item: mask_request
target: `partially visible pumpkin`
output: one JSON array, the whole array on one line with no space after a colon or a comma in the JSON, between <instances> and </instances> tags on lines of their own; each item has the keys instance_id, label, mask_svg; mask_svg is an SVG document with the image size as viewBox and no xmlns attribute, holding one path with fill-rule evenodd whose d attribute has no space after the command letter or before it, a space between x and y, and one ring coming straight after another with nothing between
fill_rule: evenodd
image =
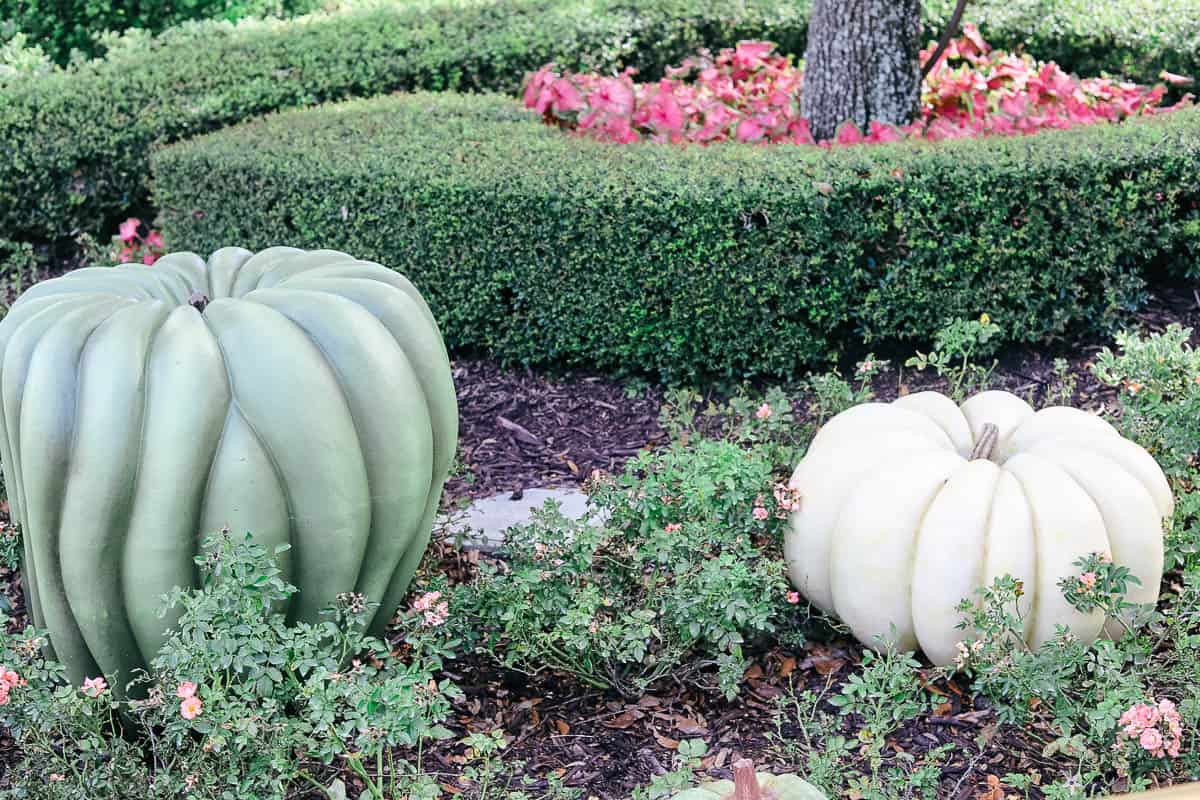
<instances>
[{"instance_id":1,"label":"partially visible pumpkin","mask_svg":"<svg viewBox=\"0 0 1200 800\"><path fill-rule=\"evenodd\" d=\"M337 252L276 247L255 254L241 248L218 249L207 261L191 253L168 254L153 266L88 267L36 285L23 294L0 324L0 451L11 507L25 534L24 582L34 623L50 630L52 647L74 680L103 673L120 686L153 658L174 619L158 615L162 594L197 582L195 559L203 536L226 525L268 546L291 544L278 558L283 577L300 588L287 611L290 620L312 620L342 592L359 592L381 605L372 627L380 631L399 604L424 550L457 440L457 405L447 354L431 311L411 283L390 269Z\"/></svg>"},{"instance_id":2,"label":"partially visible pumpkin","mask_svg":"<svg viewBox=\"0 0 1200 800\"><path fill-rule=\"evenodd\" d=\"M775 775L768 773L756 773L753 763L748 759L741 759L733 764L734 779L706 783L684 791L674 796L673 800L826 800L826 796L819 790L794 774Z\"/></svg>"},{"instance_id":3,"label":"partially visible pumpkin","mask_svg":"<svg viewBox=\"0 0 1200 800\"><path fill-rule=\"evenodd\" d=\"M1172 493L1154 458L1098 416L1063 406L1036 411L1016 395L990 390L967 399L961 407L935 391L907 395L891 403L862 403L834 417L819 431L789 482L801 495L786 537L785 553L792 582L814 605L844 620L862 643L873 647L888 641L905 650L920 648L934 664L953 664L957 643L970 635L957 627L962 615L955 608L963 598L978 600L977 589L1008 573L1025 584L1019 606L1032 646L1050 639L1061 624L1087 642L1099 636L1104 621L1098 611L1085 615L1068 605L1057 583L1078 571L1073 562L1092 552L1107 553L1142 582L1128 594L1134 604L1156 601L1163 565L1163 520L1173 512Z\"/></svg>"}]
</instances>

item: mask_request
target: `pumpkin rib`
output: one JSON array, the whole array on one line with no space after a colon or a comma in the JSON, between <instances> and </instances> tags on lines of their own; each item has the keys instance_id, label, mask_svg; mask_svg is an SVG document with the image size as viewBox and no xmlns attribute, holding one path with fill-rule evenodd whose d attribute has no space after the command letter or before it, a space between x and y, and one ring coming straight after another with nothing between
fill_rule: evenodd
<instances>
[{"instance_id":1,"label":"pumpkin rib","mask_svg":"<svg viewBox=\"0 0 1200 800\"><path fill-rule=\"evenodd\" d=\"M72 683L78 684L87 676L99 674L98 665L85 640L68 602L59 558L63 491L70 469L79 409L79 364L87 343L100 325L113 312L109 306L97 304L65 315L41 337L34 348L26 378L26 391L19 409L21 442L18 454L23 472L28 476L26 512L30 528L42 532L35 540L31 551L37 583L36 590L48 628L54 632L53 651L55 657L67 664ZM43 400L35 403L24 402L31 391ZM53 391L69 381L70 392Z\"/></svg>"},{"instance_id":2,"label":"pumpkin rib","mask_svg":"<svg viewBox=\"0 0 1200 800\"><path fill-rule=\"evenodd\" d=\"M1032 623L1033 633L1029 644L1034 647L1052 639L1057 624L1067 624L1081 640L1090 641L1097 636L1104 621L1098 611L1088 615L1075 611L1062 596L1057 584L1060 579L1074 573L1074 561L1089 552L1110 551L1102 516L1089 495L1064 471L1043 457L1027 452L1015 456L1005 465L1021 484L1029 500L1035 526L1037 547L1037 583L1035 589L1035 618ZM1074 518L1069 522L1051 518L1062 507L1069 507ZM1077 516L1089 507L1094 518L1085 521ZM1093 527L1100 536L1091 537L1087 527ZM1046 487L1055 482L1059 484L1052 491Z\"/></svg>"},{"instance_id":3,"label":"pumpkin rib","mask_svg":"<svg viewBox=\"0 0 1200 800\"><path fill-rule=\"evenodd\" d=\"M259 544L265 544L265 539L285 538L288 549L285 553L277 554L277 566L280 566L278 555L286 555L287 569L281 569L283 579L290 584L298 582L290 567L296 556L296 535L295 528L297 516L287 481L273 453L240 406L227 352L209 317L200 312L201 318L221 353L221 361L230 395L229 410L225 419L220 441L214 455L213 470L209 473L205 489L202 519L212 519L214 512L209 510L210 502L222 503L232 496L240 482L232 481L218 492L210 493L214 474L223 463L221 459L224 448L234 435L241 432L234 424L240 421L248 440L247 445L253 445L257 450L244 446L234 449L232 459L249 463L254 454L261 454L263 466L267 467L281 496L283 509L282 537L269 536L277 528L266 522L243 524L252 540ZM282 612L291 621L297 600L294 595L282 603ZM251 509L262 509L259 504L246 504ZM198 572L197 568L192 584L197 586ZM276 516L267 512L267 518ZM277 548L269 547L272 552Z\"/></svg>"},{"instance_id":4,"label":"pumpkin rib","mask_svg":"<svg viewBox=\"0 0 1200 800\"><path fill-rule=\"evenodd\" d=\"M210 301L231 297L231 290L237 274L245 263L256 255L250 251L235 247L226 247L213 252L207 262L208 290L207 295ZM275 251L276 247L271 249L262 253Z\"/></svg>"},{"instance_id":5,"label":"pumpkin rib","mask_svg":"<svg viewBox=\"0 0 1200 800\"><path fill-rule=\"evenodd\" d=\"M974 601L985 571L987 530L1001 469L991 461L966 461L952 474L928 507L916 532L917 540L913 549L911 604L913 628L922 649L935 664L954 661L956 644L966 634L955 634L960 616L956 609L962 599ZM964 508L975 513L970 519Z\"/></svg>"},{"instance_id":6,"label":"pumpkin rib","mask_svg":"<svg viewBox=\"0 0 1200 800\"><path fill-rule=\"evenodd\" d=\"M103 675L111 677L119 694L137 666L135 637L124 612L122 567L132 494L141 455L141 436L145 405L144 384L147 359L157 333L170 310L168 303L158 300L126 306L111 315L89 336L78 365L76 422L69 458L71 479L65 484L59 528L59 560L66 597L81 634ZM95 564L106 564L107 569L95 570Z\"/></svg>"},{"instance_id":7,"label":"pumpkin rib","mask_svg":"<svg viewBox=\"0 0 1200 800\"><path fill-rule=\"evenodd\" d=\"M208 284L208 271L205 261L195 253L187 252L176 252L161 257L154 263L154 269L171 273L179 277L187 287L200 291L207 296L211 296L211 288Z\"/></svg>"},{"instance_id":8,"label":"pumpkin rib","mask_svg":"<svg viewBox=\"0 0 1200 800\"><path fill-rule=\"evenodd\" d=\"M239 408L283 475L293 519L293 549L297 582L302 588L288 620L320 621L320 611L333 603L339 593L351 590L357 581L370 527L370 506L365 463L348 403L330 365L301 328L282 314L262 304L226 297L209 304L204 314L221 344ZM276 413L275 400L280 394L306 398L282 419ZM248 340L259 344L253 352L244 345Z\"/></svg>"},{"instance_id":9,"label":"pumpkin rib","mask_svg":"<svg viewBox=\"0 0 1200 800\"><path fill-rule=\"evenodd\" d=\"M386 327L366 309L346 298L304 289L276 288L255 290L241 299L267 305L290 319L307 334L333 372L350 407L366 469L372 510L363 568L353 589L380 603L396 567L416 536L434 477L431 460L424 471L424 477L413 486L414 464L433 449L433 435L427 402L406 353ZM341 338L352 335L354 341L337 353L330 352ZM324 303L319 314L307 313L314 297ZM393 350L385 358L378 355L386 348Z\"/></svg>"},{"instance_id":10,"label":"pumpkin rib","mask_svg":"<svg viewBox=\"0 0 1200 800\"><path fill-rule=\"evenodd\" d=\"M231 393L218 345L198 313L183 305L172 310L159 331L147 364L141 471L134 485L123 562L123 602L142 661L147 664L165 641L166 630L176 623L180 609L170 610L160 618L161 597L177 586L195 585L198 537L204 533L200 523L213 463L222 441L230 410ZM150 447L150 442L171 441L170 448ZM191 477L204 474L205 481L191 481Z\"/></svg>"},{"instance_id":11,"label":"pumpkin rib","mask_svg":"<svg viewBox=\"0 0 1200 800\"><path fill-rule=\"evenodd\" d=\"M1027 640L1032 630L1034 594L1037 584L1037 570L1038 566L1035 528L1028 498L1017 478L1003 469L996 485L988 520L985 542L983 588L990 588L995 580L1006 575L1023 582L1027 589L1017 600L1018 613L1026 625L1022 640ZM1002 501L1001 495L1012 495L1017 495L1007 502ZM1020 536L1013 536L1013 528L1017 528ZM983 601L977 598L977 605Z\"/></svg>"}]
</instances>

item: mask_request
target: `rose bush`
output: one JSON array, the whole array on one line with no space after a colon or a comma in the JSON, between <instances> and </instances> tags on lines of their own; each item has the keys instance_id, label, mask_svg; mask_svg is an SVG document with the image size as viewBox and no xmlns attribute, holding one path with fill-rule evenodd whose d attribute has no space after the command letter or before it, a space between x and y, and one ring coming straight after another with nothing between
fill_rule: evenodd
<instances>
[{"instance_id":1,"label":"rose bush","mask_svg":"<svg viewBox=\"0 0 1200 800\"><path fill-rule=\"evenodd\" d=\"M641 141L705 144L724 141L837 145L894 141L903 138L923 138L935 141L966 136L1011 135L1111 121L1164 111L1165 84L1149 87L1105 77L1081 79L1068 74L1053 62L1039 62L1031 56L992 49L974 26L967 24L961 37L953 40L923 82L921 114L910 125L899 127L873 122L865 133L850 121L842 125L832 141L816 142L801 111L803 69L776 51L771 42L744 41L713 56L705 51L666 71L666 76L654 83L635 83L632 67L613 77L589 73L559 73L551 63L526 78L523 101L548 123L600 140L621 143ZM934 43L921 53L922 62L931 57ZM1163 80L1183 80L1164 72Z\"/></svg>"}]
</instances>

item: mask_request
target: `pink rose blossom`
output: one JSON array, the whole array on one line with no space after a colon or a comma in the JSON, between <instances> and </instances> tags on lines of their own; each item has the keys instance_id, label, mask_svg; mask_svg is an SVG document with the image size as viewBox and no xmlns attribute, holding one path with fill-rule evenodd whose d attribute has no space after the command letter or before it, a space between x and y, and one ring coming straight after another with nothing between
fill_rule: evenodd
<instances>
[{"instance_id":1,"label":"pink rose blossom","mask_svg":"<svg viewBox=\"0 0 1200 800\"><path fill-rule=\"evenodd\" d=\"M760 420L766 420L770 418L772 414L772 410L769 404L764 402L756 411L755 414L756 418Z\"/></svg>"},{"instance_id":2,"label":"pink rose blossom","mask_svg":"<svg viewBox=\"0 0 1200 800\"><path fill-rule=\"evenodd\" d=\"M1148 728L1142 732L1139 738L1139 743L1142 748L1153 753L1161 752L1163 741L1162 736L1156 728Z\"/></svg>"},{"instance_id":3,"label":"pink rose blossom","mask_svg":"<svg viewBox=\"0 0 1200 800\"><path fill-rule=\"evenodd\" d=\"M193 682L187 681L183 681L178 686L176 690L176 696L181 699L185 699L195 696L197 689L197 685Z\"/></svg>"},{"instance_id":4,"label":"pink rose blossom","mask_svg":"<svg viewBox=\"0 0 1200 800\"><path fill-rule=\"evenodd\" d=\"M81 688L82 693L89 697L97 698L102 695L107 688L106 680L102 677L90 678L85 679Z\"/></svg>"},{"instance_id":5,"label":"pink rose blossom","mask_svg":"<svg viewBox=\"0 0 1200 800\"><path fill-rule=\"evenodd\" d=\"M791 591L786 594L786 601L790 604L794 605L800 603L800 596L798 592L794 591Z\"/></svg>"},{"instance_id":6,"label":"pink rose blossom","mask_svg":"<svg viewBox=\"0 0 1200 800\"><path fill-rule=\"evenodd\" d=\"M757 506L753 508L752 514L755 520L764 521L768 519L770 515L767 509L761 506Z\"/></svg>"},{"instance_id":7,"label":"pink rose blossom","mask_svg":"<svg viewBox=\"0 0 1200 800\"><path fill-rule=\"evenodd\" d=\"M183 700L180 705L180 713L183 718L191 721L202 714L202 704L200 699L194 696L190 696Z\"/></svg>"}]
</instances>

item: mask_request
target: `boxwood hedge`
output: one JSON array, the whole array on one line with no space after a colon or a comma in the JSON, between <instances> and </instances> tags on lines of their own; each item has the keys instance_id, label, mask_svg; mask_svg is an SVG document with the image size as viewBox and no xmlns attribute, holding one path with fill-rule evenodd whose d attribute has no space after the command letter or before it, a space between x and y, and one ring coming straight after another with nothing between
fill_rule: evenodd
<instances>
[{"instance_id":1,"label":"boxwood hedge","mask_svg":"<svg viewBox=\"0 0 1200 800\"><path fill-rule=\"evenodd\" d=\"M404 89L515 90L527 72L552 59L570 67L615 70L631 64L651 74L706 45L720 45L742 38L767 37L796 52L806 25L805 6L768 0L414 0L398 4L372 4L335 14L236 25L212 23L187 25L72 70L14 84L0 92L0 238L58 238L78 229L97 230L144 198L150 147L277 109Z\"/></svg>"},{"instance_id":2,"label":"boxwood hedge","mask_svg":"<svg viewBox=\"0 0 1200 800\"><path fill-rule=\"evenodd\" d=\"M153 158L155 198L170 245L204 252L233 241L254 248L280 243L341 249L408 273L427 295L453 348L491 352L513 361L649 373L680 381L704 375L785 377L839 352L846 342L925 339L947 320L989 312L1013 341L1038 342L1076 327L1101 327L1138 302L1149 270L1191 268L1200 239L1200 109L1145 120L1018 138L855 147L830 152L803 147L608 145L576 138L538 124L512 100L499 96L420 93L279 114L162 149Z\"/></svg>"},{"instance_id":3,"label":"boxwood hedge","mask_svg":"<svg viewBox=\"0 0 1200 800\"><path fill-rule=\"evenodd\" d=\"M650 77L701 46L723 46L742 38L767 38L789 53L801 53L810 0L407 0L397 3L370 3L345 11L285 21L187 24L156 37L133 37L129 45L77 68L0 88L0 239L54 239L81 230L97 231L145 200L148 152L154 146L279 109L406 89L513 91L527 71L553 59L566 67L611 70L633 65ZM973 0L970 14L996 44L1012 48L1027 41L1030 51L1087 74L1105 70L1152 82L1163 67L1179 72L1197 72L1200 50L1194 22L1200 15L1200 0L1115 0L1099 5L1089 0ZM955 0L928 0L929 36L935 35Z\"/></svg>"}]
</instances>

